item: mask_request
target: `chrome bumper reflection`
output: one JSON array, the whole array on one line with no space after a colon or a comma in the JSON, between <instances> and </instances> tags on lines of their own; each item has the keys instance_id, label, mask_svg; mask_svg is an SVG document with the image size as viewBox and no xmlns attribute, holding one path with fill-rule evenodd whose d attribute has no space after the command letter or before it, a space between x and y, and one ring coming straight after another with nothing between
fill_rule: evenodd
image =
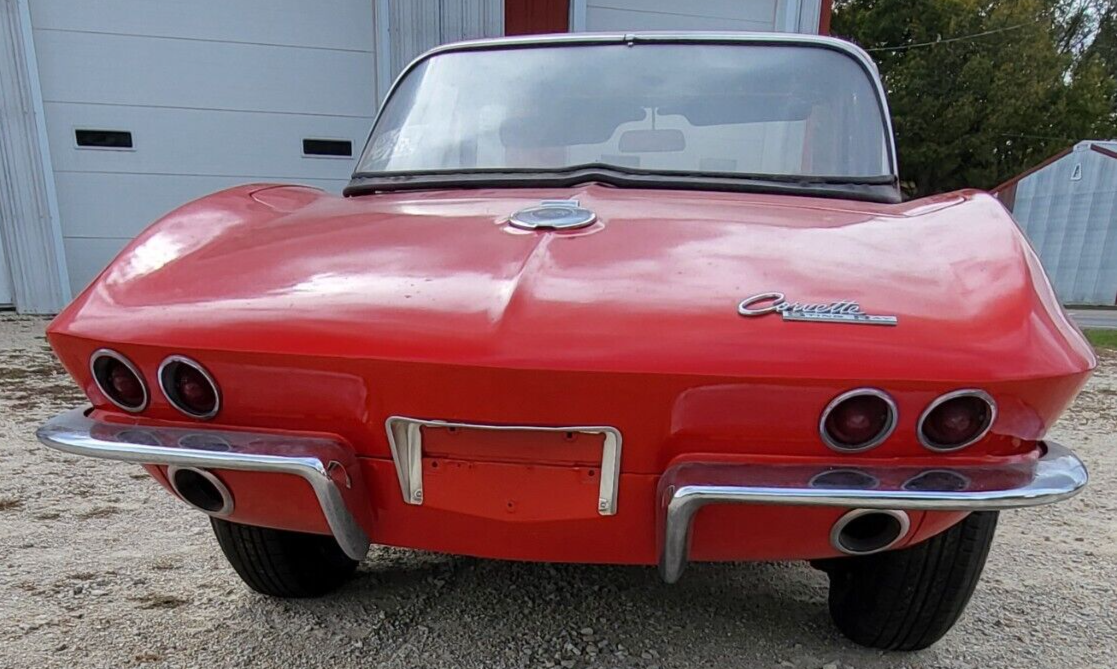
<instances>
[{"instance_id":1,"label":"chrome bumper reflection","mask_svg":"<svg viewBox=\"0 0 1117 669\"><path fill-rule=\"evenodd\" d=\"M358 463L350 448L331 439L207 429L181 429L100 422L87 418L85 410L78 409L54 417L37 430L37 437L44 445L72 454L152 465L173 465L217 469L292 474L305 479L313 489L329 527L340 546L350 557L359 560L366 556L370 541L350 510L362 503L363 491Z\"/></svg>"},{"instance_id":2,"label":"chrome bumper reflection","mask_svg":"<svg viewBox=\"0 0 1117 669\"><path fill-rule=\"evenodd\" d=\"M1089 481L1085 466L1069 449L1048 441L1039 460L1001 464L930 468L879 465L854 467L788 464L754 465L741 464L683 463L670 468L660 480L659 491L660 570L664 580L672 584L679 579L688 559L690 529L695 512L707 504L756 504L943 511L970 511L1011 509L1053 503L1076 495Z\"/></svg>"}]
</instances>

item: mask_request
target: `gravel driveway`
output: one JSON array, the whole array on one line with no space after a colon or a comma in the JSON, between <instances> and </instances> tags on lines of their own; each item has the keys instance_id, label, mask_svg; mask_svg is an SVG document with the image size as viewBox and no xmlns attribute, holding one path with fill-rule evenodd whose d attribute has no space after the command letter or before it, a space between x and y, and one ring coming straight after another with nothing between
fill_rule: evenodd
<instances>
[{"instance_id":1,"label":"gravel driveway","mask_svg":"<svg viewBox=\"0 0 1117 669\"><path fill-rule=\"evenodd\" d=\"M1091 467L1092 486L1076 499L1054 506L1004 513L986 572L963 621L934 648L914 654L883 653L852 646L831 627L825 608L826 585L823 575L802 564L693 565L678 586L662 585L653 568L521 564L374 547L355 580L339 594L317 601L278 601L255 594L242 585L221 556L206 519L167 495L137 467L68 456L38 445L31 433L44 418L84 401L53 360L42 336L45 320L0 313L0 657L0 667L129 667L321 666L614 667L1058 667L1113 666L1117 653L1117 450L1117 355L1107 354L1091 383L1051 436L1076 449Z\"/></svg>"}]
</instances>

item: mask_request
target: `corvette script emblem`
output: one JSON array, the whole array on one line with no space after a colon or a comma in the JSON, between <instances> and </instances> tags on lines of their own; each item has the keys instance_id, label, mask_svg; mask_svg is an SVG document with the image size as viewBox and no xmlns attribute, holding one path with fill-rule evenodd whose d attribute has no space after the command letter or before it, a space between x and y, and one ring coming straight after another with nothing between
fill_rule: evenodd
<instances>
[{"instance_id":1,"label":"corvette script emblem","mask_svg":"<svg viewBox=\"0 0 1117 669\"><path fill-rule=\"evenodd\" d=\"M897 316L869 314L863 312L857 301L843 300L827 303L810 303L788 302L784 294L779 292L768 292L750 296L739 303L738 312L741 316L750 317L762 316L773 313L780 313L785 321L802 321L896 326L898 321Z\"/></svg>"}]
</instances>

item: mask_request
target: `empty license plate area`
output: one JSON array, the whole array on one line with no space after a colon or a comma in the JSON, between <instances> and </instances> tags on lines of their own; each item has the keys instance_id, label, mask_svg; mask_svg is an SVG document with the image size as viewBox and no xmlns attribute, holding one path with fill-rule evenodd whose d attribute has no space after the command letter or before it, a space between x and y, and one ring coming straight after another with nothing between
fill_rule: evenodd
<instances>
[{"instance_id":1,"label":"empty license plate area","mask_svg":"<svg viewBox=\"0 0 1117 669\"><path fill-rule=\"evenodd\" d=\"M469 427L427 425L422 427L423 459L450 459L480 462L494 462L543 465L599 467L601 463L604 435L572 431L494 430Z\"/></svg>"},{"instance_id":2,"label":"empty license plate area","mask_svg":"<svg viewBox=\"0 0 1117 669\"><path fill-rule=\"evenodd\" d=\"M385 424L405 503L481 513L489 517L499 508L504 513L519 513L521 517L583 517L587 514L613 515L616 509L622 441L620 431L608 426L521 426L474 424L392 416ZM575 516L563 509L556 514L544 511L549 503L553 509L565 508L565 503L555 506L555 499L569 500L579 508ZM531 510L519 510L528 502Z\"/></svg>"},{"instance_id":3,"label":"empty license plate area","mask_svg":"<svg viewBox=\"0 0 1117 669\"><path fill-rule=\"evenodd\" d=\"M425 505L473 515L500 519L511 522L533 522L595 517L597 512L596 506L604 435L566 431L510 430L502 431L452 426L423 426L422 431Z\"/></svg>"}]
</instances>

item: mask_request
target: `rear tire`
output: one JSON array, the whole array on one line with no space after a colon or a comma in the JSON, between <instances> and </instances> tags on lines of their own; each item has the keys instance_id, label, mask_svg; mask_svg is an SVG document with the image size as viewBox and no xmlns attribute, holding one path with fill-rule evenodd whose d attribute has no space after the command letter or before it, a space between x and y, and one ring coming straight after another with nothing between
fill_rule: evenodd
<instances>
[{"instance_id":1,"label":"rear tire","mask_svg":"<svg viewBox=\"0 0 1117 669\"><path fill-rule=\"evenodd\" d=\"M286 598L302 598L323 596L341 586L354 572L358 563L347 556L331 536L286 531L239 524L211 517L211 523L219 545L234 570L249 587L262 594Z\"/></svg>"},{"instance_id":2,"label":"rear tire","mask_svg":"<svg viewBox=\"0 0 1117 669\"><path fill-rule=\"evenodd\" d=\"M957 621L970 599L984 567L997 522L997 512L974 512L956 525L928 540L909 548L870 555L821 561L818 566L828 573L830 582L829 609L832 619L842 633L858 644L881 649L910 651L926 648L940 639Z\"/></svg>"}]
</instances>

